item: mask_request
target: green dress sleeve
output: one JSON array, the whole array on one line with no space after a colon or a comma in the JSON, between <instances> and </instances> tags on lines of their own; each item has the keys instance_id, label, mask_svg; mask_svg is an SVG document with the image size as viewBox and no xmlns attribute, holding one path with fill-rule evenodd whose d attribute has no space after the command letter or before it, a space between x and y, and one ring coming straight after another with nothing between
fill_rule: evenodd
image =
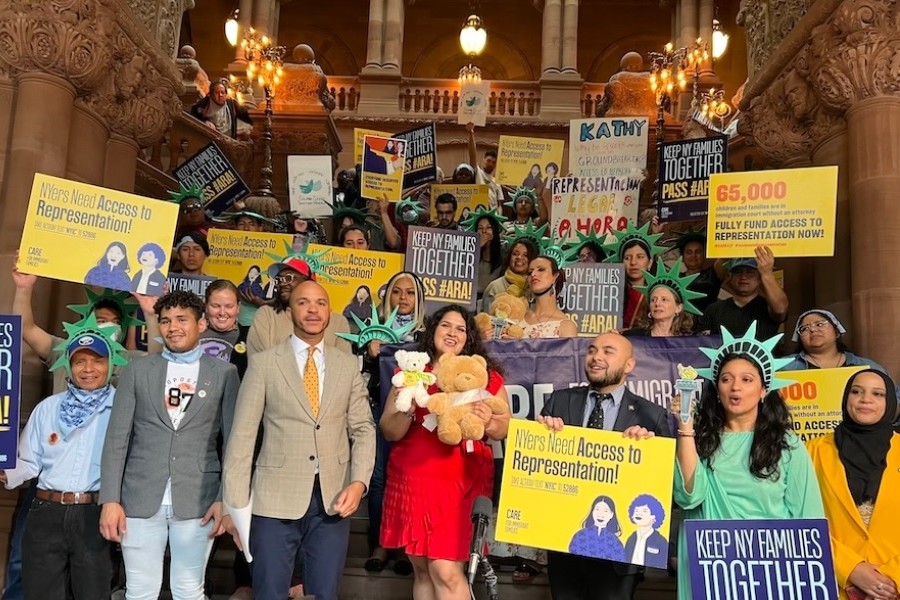
<instances>
[{"instance_id":1,"label":"green dress sleeve","mask_svg":"<svg viewBox=\"0 0 900 600\"><path fill-rule=\"evenodd\" d=\"M786 478L785 501L786 507L791 518L824 518L825 514L818 482L809 453L796 435L790 434L788 439L789 447L782 461L782 473Z\"/></svg>"},{"instance_id":2,"label":"green dress sleeve","mask_svg":"<svg viewBox=\"0 0 900 600\"><path fill-rule=\"evenodd\" d=\"M701 505L706 498L709 492L709 484L707 468L706 464L698 458L698 463L695 471L693 488L689 493L685 488L684 477L680 465L676 458L675 465L674 500L678 505L687 510L696 508Z\"/></svg>"}]
</instances>

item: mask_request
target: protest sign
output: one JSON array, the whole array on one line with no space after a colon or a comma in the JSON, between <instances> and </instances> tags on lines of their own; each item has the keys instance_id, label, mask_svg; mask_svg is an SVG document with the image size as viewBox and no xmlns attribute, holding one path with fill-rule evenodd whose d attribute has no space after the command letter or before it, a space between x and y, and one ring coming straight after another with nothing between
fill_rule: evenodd
<instances>
[{"instance_id":1,"label":"protest sign","mask_svg":"<svg viewBox=\"0 0 900 600\"><path fill-rule=\"evenodd\" d=\"M508 136L501 135L499 139L498 156L496 170L496 181L501 184L530 187L536 189L544 185L545 181L557 176L560 172L565 144L562 140Z\"/></svg>"},{"instance_id":2,"label":"protest sign","mask_svg":"<svg viewBox=\"0 0 900 600\"><path fill-rule=\"evenodd\" d=\"M622 177L643 180L647 159L649 120L645 117L616 117L614 118L596 118L571 120L569 132L569 171L573 176L598 178L613 177Z\"/></svg>"},{"instance_id":3,"label":"protest sign","mask_svg":"<svg viewBox=\"0 0 900 600\"><path fill-rule=\"evenodd\" d=\"M691 597L695 600L837 600L836 583L827 521L823 519L767 520L686 520L684 530L690 573Z\"/></svg>"},{"instance_id":4,"label":"protest sign","mask_svg":"<svg viewBox=\"0 0 900 600\"><path fill-rule=\"evenodd\" d=\"M290 209L303 217L331 217L334 209L329 204L333 202L332 183L332 157L328 155L295 155L287 157L288 185Z\"/></svg>"},{"instance_id":5,"label":"protest sign","mask_svg":"<svg viewBox=\"0 0 900 600\"><path fill-rule=\"evenodd\" d=\"M383 137L391 137L393 134L389 132L385 132L377 130L362 128L354 128L354 165L363 163L364 138L368 135Z\"/></svg>"},{"instance_id":6,"label":"protest sign","mask_svg":"<svg viewBox=\"0 0 900 600\"><path fill-rule=\"evenodd\" d=\"M16 465L19 431L21 390L22 342L22 318L18 315L0 315L0 470L13 469Z\"/></svg>"},{"instance_id":7,"label":"protest sign","mask_svg":"<svg viewBox=\"0 0 900 600\"><path fill-rule=\"evenodd\" d=\"M624 306L624 266L620 264L576 264L564 268L565 281L558 299L560 307L578 327L578 336L587 336L594 337L607 331L621 329Z\"/></svg>"},{"instance_id":8,"label":"protest sign","mask_svg":"<svg viewBox=\"0 0 900 600\"><path fill-rule=\"evenodd\" d=\"M405 168L405 142L397 138L366 136L364 143L364 151L361 178L361 197L378 200L384 198L396 202L401 201Z\"/></svg>"},{"instance_id":9,"label":"protest sign","mask_svg":"<svg viewBox=\"0 0 900 600\"><path fill-rule=\"evenodd\" d=\"M486 120L489 107L489 82L481 81L477 83L471 82L467 82L461 85L458 115L458 124L462 125L466 125L470 122L477 126L482 127L486 125Z\"/></svg>"},{"instance_id":10,"label":"protest sign","mask_svg":"<svg viewBox=\"0 0 900 600\"><path fill-rule=\"evenodd\" d=\"M19 271L49 278L120 290L146 292L147 288L139 289L139 283L149 281L161 286L166 277L178 213L178 205L135 195L36 173L34 180L19 252L17 267Z\"/></svg>"},{"instance_id":11,"label":"protest sign","mask_svg":"<svg viewBox=\"0 0 900 600\"><path fill-rule=\"evenodd\" d=\"M659 160L660 165L658 183L658 213L660 222L671 222L697 219L706 217L708 212L708 192L709 178L712 174L725 172L727 164L727 136L721 135L698 139L666 142L661 145Z\"/></svg>"},{"instance_id":12,"label":"protest sign","mask_svg":"<svg viewBox=\"0 0 900 600\"><path fill-rule=\"evenodd\" d=\"M168 292L179 291L186 291L192 293L205 302L206 287L211 283L217 279L216 277L199 275L189 275L178 273L170 273L167 278L168 288Z\"/></svg>"},{"instance_id":13,"label":"protest sign","mask_svg":"<svg viewBox=\"0 0 900 600\"><path fill-rule=\"evenodd\" d=\"M665 569L667 564L674 470L675 439L660 437L637 441L623 438L621 433L568 425L558 432L551 432L543 424L514 418L510 423L495 534L496 540L585 556ZM639 535L644 540L642 552L634 553ZM608 523L599 534L596 522L605 518Z\"/></svg>"},{"instance_id":14,"label":"protest sign","mask_svg":"<svg viewBox=\"0 0 900 600\"><path fill-rule=\"evenodd\" d=\"M479 205L486 209L490 206L489 191L489 186L485 184L431 184L430 218L432 222L437 222L435 199L441 194L450 193L457 199L457 206L456 221L461 222L469 217L470 213L475 211Z\"/></svg>"},{"instance_id":15,"label":"protest sign","mask_svg":"<svg viewBox=\"0 0 900 600\"><path fill-rule=\"evenodd\" d=\"M641 180L634 178L609 176L600 178L578 177L558 177L551 180L551 209L552 233L560 240L577 239L577 232L587 235L591 233L608 234L612 230L626 230L629 220L636 223Z\"/></svg>"},{"instance_id":16,"label":"protest sign","mask_svg":"<svg viewBox=\"0 0 900 600\"><path fill-rule=\"evenodd\" d=\"M476 294L477 268L479 257L478 234L461 231L436 229L413 226L409 228L405 267L422 279L425 296L427 313L431 314L443 306L449 304L459 304L471 310L475 310Z\"/></svg>"},{"instance_id":17,"label":"protest sign","mask_svg":"<svg viewBox=\"0 0 900 600\"><path fill-rule=\"evenodd\" d=\"M437 145L435 124L431 124L415 128L395 135L395 139L403 140L404 172L403 189L408 189L437 180Z\"/></svg>"},{"instance_id":18,"label":"protest sign","mask_svg":"<svg viewBox=\"0 0 900 600\"><path fill-rule=\"evenodd\" d=\"M326 276L319 277L318 281L328 292L332 310L342 314L353 324L351 313L356 314L365 323L371 319L371 307L381 305L383 289L391 277L403 270L404 256L393 252L380 252L315 244L311 244L306 248L306 253L317 256Z\"/></svg>"},{"instance_id":19,"label":"protest sign","mask_svg":"<svg viewBox=\"0 0 900 600\"><path fill-rule=\"evenodd\" d=\"M842 420L842 393L851 376L861 370L869 368L865 366L826 369L812 369L793 371L782 371L778 373L779 378L795 381L792 385L777 390L784 400L791 414L791 419L794 432L804 443L810 440L824 435L832 431Z\"/></svg>"},{"instance_id":20,"label":"protest sign","mask_svg":"<svg viewBox=\"0 0 900 600\"><path fill-rule=\"evenodd\" d=\"M214 228L209 230L208 240L210 247L210 255L204 264L204 272L209 275L228 280L235 284L241 291L246 290L261 298L272 297L265 292L274 282L270 280L266 272L267 268L276 261L271 255L281 256L287 253L285 249L291 247L293 237L288 234L278 234L229 230Z\"/></svg>"},{"instance_id":21,"label":"protest sign","mask_svg":"<svg viewBox=\"0 0 900 600\"><path fill-rule=\"evenodd\" d=\"M754 257L756 246L763 244L770 247L776 257L833 256L834 246L838 166L775 170L713 174L710 179L709 192L709 206L706 253L709 258Z\"/></svg>"},{"instance_id":22,"label":"protest sign","mask_svg":"<svg viewBox=\"0 0 900 600\"><path fill-rule=\"evenodd\" d=\"M178 182L186 187L199 187L203 189L202 201L208 215L213 216L229 209L234 202L250 194L250 190L238 172L214 143L210 142L172 172Z\"/></svg>"}]
</instances>

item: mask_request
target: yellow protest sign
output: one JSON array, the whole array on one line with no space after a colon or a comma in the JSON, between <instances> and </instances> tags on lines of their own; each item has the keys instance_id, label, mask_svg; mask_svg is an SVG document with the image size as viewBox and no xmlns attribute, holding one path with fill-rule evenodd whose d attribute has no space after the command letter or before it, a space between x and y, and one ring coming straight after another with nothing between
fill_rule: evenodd
<instances>
[{"instance_id":1,"label":"yellow protest sign","mask_svg":"<svg viewBox=\"0 0 900 600\"><path fill-rule=\"evenodd\" d=\"M826 434L834 429L842 421L842 393L850 377L868 366L855 366L830 369L813 369L794 371L782 371L778 373L779 378L795 381L795 383L779 390L791 414L791 418L795 434L804 442Z\"/></svg>"},{"instance_id":2,"label":"yellow protest sign","mask_svg":"<svg viewBox=\"0 0 900 600\"><path fill-rule=\"evenodd\" d=\"M127 291L137 290L150 295L160 295L166 278L178 212L177 204L36 173L34 180L16 266L22 272L50 278Z\"/></svg>"},{"instance_id":3,"label":"yellow protest sign","mask_svg":"<svg viewBox=\"0 0 900 600\"><path fill-rule=\"evenodd\" d=\"M538 423L514 418L509 426L495 538L499 541L661 568L666 568L674 470L675 439L657 437L640 441L626 439L618 432L568 426L554 434ZM642 558L633 552L638 530L647 537Z\"/></svg>"},{"instance_id":4,"label":"yellow protest sign","mask_svg":"<svg viewBox=\"0 0 900 600\"><path fill-rule=\"evenodd\" d=\"M316 280L328 291L332 311L342 313L353 324L351 313L356 315L363 321L371 320L371 305L378 306L382 300L379 295L383 286L387 284L388 280L404 268L404 256L398 253L361 250L349 248L310 244L307 249L308 254L317 256L324 272Z\"/></svg>"},{"instance_id":5,"label":"yellow protest sign","mask_svg":"<svg viewBox=\"0 0 900 600\"><path fill-rule=\"evenodd\" d=\"M561 140L538 138L529 138L501 135L499 140L496 179L498 183L516 186L524 186L534 188L543 187L548 180L560 174L565 142Z\"/></svg>"},{"instance_id":6,"label":"yellow protest sign","mask_svg":"<svg viewBox=\"0 0 900 600\"><path fill-rule=\"evenodd\" d=\"M228 280L235 284L242 291L246 290L261 298L271 297L269 288L272 284L266 272L268 267L277 261L274 256L283 256L291 246L293 238L290 234L279 234L241 231L213 228L209 230L208 241L210 248L210 255L205 262L203 270L205 274Z\"/></svg>"},{"instance_id":7,"label":"yellow protest sign","mask_svg":"<svg viewBox=\"0 0 900 600\"><path fill-rule=\"evenodd\" d=\"M398 203L401 199L405 171L406 141L398 138L370 136L366 135L364 142L364 148L361 177L361 195L365 198L378 200L384 198Z\"/></svg>"},{"instance_id":8,"label":"yellow protest sign","mask_svg":"<svg viewBox=\"0 0 900 600\"><path fill-rule=\"evenodd\" d=\"M354 128L354 164L361 164L363 159L364 138L368 135L386 137L391 137L392 133L369 129L361 128Z\"/></svg>"},{"instance_id":9,"label":"yellow protest sign","mask_svg":"<svg viewBox=\"0 0 900 600\"><path fill-rule=\"evenodd\" d=\"M449 193L457 198L457 211L455 220L461 222L469 217L470 213L475 211L479 204L486 209L490 207L489 196L489 186L485 184L431 184L431 199L430 216L432 222L436 222L437 218L435 200L440 194Z\"/></svg>"},{"instance_id":10,"label":"yellow protest sign","mask_svg":"<svg viewBox=\"0 0 900 600\"><path fill-rule=\"evenodd\" d=\"M711 258L753 257L757 245L769 245L776 257L821 256L834 256L834 245L838 167L815 167L814 168L720 173L711 175L709 189L709 205L706 254Z\"/></svg>"}]
</instances>

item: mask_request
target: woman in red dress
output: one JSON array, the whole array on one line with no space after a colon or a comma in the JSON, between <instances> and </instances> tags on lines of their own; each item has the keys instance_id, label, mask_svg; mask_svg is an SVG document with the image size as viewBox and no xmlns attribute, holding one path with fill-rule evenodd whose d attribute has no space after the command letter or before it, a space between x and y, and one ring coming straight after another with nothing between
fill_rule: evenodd
<instances>
[{"instance_id":1,"label":"woman in red dress","mask_svg":"<svg viewBox=\"0 0 900 600\"><path fill-rule=\"evenodd\" d=\"M404 548L412 563L414 571L414 600L467 600L470 596L464 570L472 534L471 511L475 498L480 495L491 496L493 480L493 456L491 447L484 440L450 446L439 441L436 432L428 429L424 421L429 412L414 405L409 412L398 411L395 404L397 393L396 387L387 397L380 425L386 439L393 443L388 464L381 537L382 546L389 548ZM489 371L488 392L504 400L508 399L498 367L486 355L471 313L456 304L441 309L428 320L421 349L431 356L430 370L434 372L439 358L446 353L454 355L481 355L487 360ZM492 417L490 409L481 402L472 404L472 411L485 421L486 440L502 440L507 434L510 416ZM429 393L439 392L438 386L431 386Z\"/></svg>"}]
</instances>

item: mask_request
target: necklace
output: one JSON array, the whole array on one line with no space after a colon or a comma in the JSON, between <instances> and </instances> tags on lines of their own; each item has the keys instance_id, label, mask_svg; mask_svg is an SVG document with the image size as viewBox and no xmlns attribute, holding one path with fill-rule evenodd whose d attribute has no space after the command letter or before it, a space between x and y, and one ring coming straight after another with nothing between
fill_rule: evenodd
<instances>
[{"instance_id":1,"label":"necklace","mask_svg":"<svg viewBox=\"0 0 900 600\"><path fill-rule=\"evenodd\" d=\"M822 361L810 355L807 355L807 359L811 362L818 367L822 369L829 368L835 368L839 367L844 363L845 359L844 353L838 353L833 365L828 366Z\"/></svg>"}]
</instances>

